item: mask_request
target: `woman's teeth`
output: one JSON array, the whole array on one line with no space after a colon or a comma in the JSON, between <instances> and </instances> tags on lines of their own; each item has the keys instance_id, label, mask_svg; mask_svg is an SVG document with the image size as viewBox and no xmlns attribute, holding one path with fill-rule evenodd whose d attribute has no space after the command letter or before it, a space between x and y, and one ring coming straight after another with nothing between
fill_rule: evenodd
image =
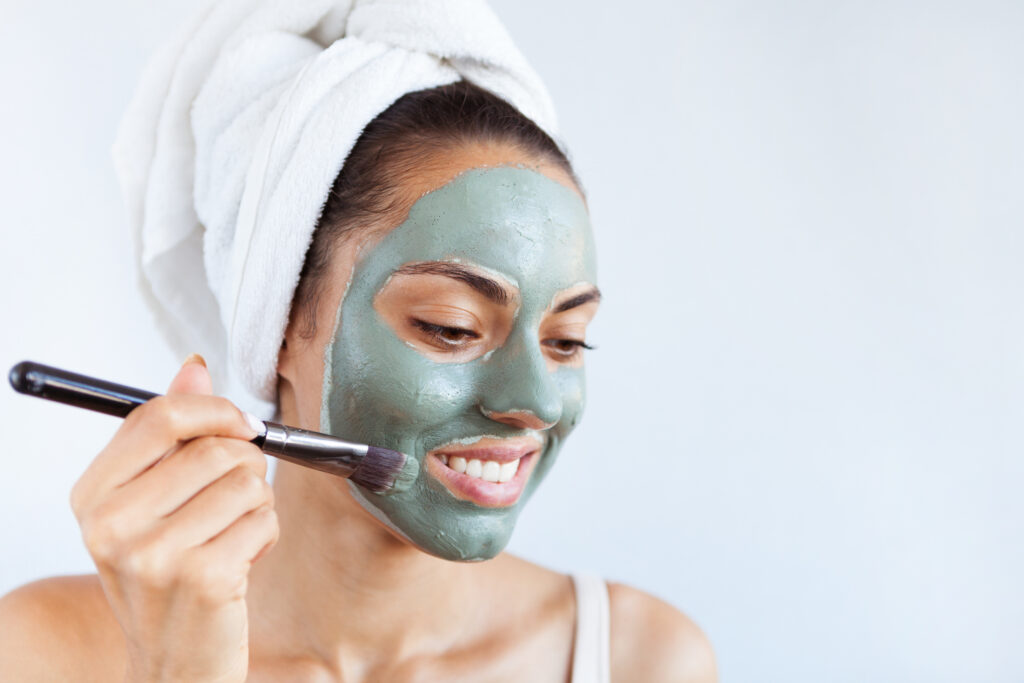
<instances>
[{"instance_id":1,"label":"woman's teeth","mask_svg":"<svg viewBox=\"0 0 1024 683\"><path fill-rule=\"evenodd\" d=\"M460 473L489 482L502 483L510 481L515 475L518 469L520 459L505 463L494 461L474 459L468 460L458 456L450 457L444 454L439 454L440 460L450 468Z\"/></svg>"}]
</instances>

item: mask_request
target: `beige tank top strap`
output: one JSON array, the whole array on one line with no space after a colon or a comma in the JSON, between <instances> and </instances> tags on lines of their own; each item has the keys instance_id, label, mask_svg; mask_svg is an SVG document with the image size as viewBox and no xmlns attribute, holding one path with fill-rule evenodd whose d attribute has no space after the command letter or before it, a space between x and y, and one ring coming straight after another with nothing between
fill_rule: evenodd
<instances>
[{"instance_id":1,"label":"beige tank top strap","mask_svg":"<svg viewBox=\"0 0 1024 683\"><path fill-rule=\"evenodd\" d=\"M576 595L577 611L571 683L610 683L610 652L609 601L606 583L601 577L586 573L577 573L572 575Z\"/></svg>"}]
</instances>

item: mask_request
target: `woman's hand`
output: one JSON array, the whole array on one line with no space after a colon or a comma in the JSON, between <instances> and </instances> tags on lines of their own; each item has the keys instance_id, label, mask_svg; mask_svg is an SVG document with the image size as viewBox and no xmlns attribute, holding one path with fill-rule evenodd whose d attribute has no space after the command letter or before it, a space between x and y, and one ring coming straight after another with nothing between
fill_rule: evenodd
<instances>
[{"instance_id":1,"label":"woman's hand","mask_svg":"<svg viewBox=\"0 0 1024 683\"><path fill-rule=\"evenodd\" d=\"M241 412L226 399L212 396L209 375L199 356L189 358L171 383L167 396L156 398L134 410L71 490L71 503L107 598L127 640L128 681L244 682L248 666L247 579L251 564L275 544L279 531L272 490L265 480L267 458L249 440L256 435Z\"/></svg>"}]
</instances>

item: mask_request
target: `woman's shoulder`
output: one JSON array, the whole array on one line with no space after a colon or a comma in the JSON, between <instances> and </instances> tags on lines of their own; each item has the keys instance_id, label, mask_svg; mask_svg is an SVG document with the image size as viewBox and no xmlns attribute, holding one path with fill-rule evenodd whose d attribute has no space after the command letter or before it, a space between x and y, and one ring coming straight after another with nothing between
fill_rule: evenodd
<instances>
[{"instance_id":1,"label":"woman's shoulder","mask_svg":"<svg viewBox=\"0 0 1024 683\"><path fill-rule=\"evenodd\" d=\"M708 638L692 620L673 606L641 590L624 584L608 582L612 680L670 681L692 683L715 683L718 679L714 655Z\"/></svg>"},{"instance_id":2,"label":"woman's shoulder","mask_svg":"<svg viewBox=\"0 0 1024 683\"><path fill-rule=\"evenodd\" d=\"M612 681L670 681L674 683L713 683L718 680L715 659L709 640L696 623L676 608L648 593L626 584L607 582L609 603L609 620L611 675ZM506 553L502 557L507 567L549 596L559 596L560 614L568 613L570 621L575 619L575 600L573 584L569 576Z\"/></svg>"},{"instance_id":3,"label":"woman's shoulder","mask_svg":"<svg viewBox=\"0 0 1024 683\"><path fill-rule=\"evenodd\" d=\"M0 632L5 634L0 640L0 669L12 675L12 679L27 682L49 680L103 681L118 680L123 674L124 639L110 608L96 574L45 578L23 585L0 597Z\"/></svg>"}]
</instances>

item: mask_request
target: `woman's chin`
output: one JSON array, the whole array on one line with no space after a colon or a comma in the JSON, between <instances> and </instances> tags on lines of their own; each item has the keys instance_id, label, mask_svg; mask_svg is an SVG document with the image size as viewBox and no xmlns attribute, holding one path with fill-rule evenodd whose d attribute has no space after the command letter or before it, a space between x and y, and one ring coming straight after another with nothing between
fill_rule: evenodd
<instances>
[{"instance_id":1,"label":"woman's chin","mask_svg":"<svg viewBox=\"0 0 1024 683\"><path fill-rule=\"evenodd\" d=\"M441 559L463 562L477 562L492 559L502 552L509 542L518 516L519 504L503 508L481 508L468 502L455 500L443 489L443 505L432 495L417 490L418 486L407 492L383 497L367 493L349 480L349 490L355 500L380 523L397 536L421 551Z\"/></svg>"}]
</instances>

